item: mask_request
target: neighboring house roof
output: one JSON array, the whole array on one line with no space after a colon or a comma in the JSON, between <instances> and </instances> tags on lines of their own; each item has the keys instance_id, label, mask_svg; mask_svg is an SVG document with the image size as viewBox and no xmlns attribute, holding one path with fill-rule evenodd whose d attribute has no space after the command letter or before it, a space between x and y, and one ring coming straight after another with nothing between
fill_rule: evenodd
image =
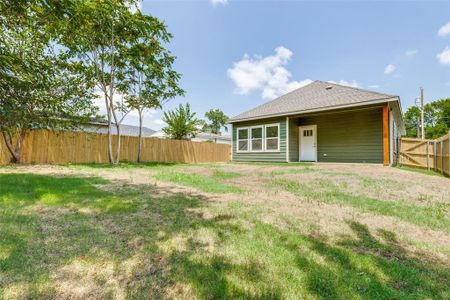
<instances>
[{"instance_id":1,"label":"neighboring house roof","mask_svg":"<svg viewBox=\"0 0 450 300\"><path fill-rule=\"evenodd\" d=\"M215 134L207 132L200 132L196 134L196 136L191 140L216 140L231 141L231 135L223 135ZM151 137L166 138L167 138L163 131L157 131L151 135Z\"/></svg>"},{"instance_id":2,"label":"neighboring house roof","mask_svg":"<svg viewBox=\"0 0 450 300\"><path fill-rule=\"evenodd\" d=\"M207 132L201 132L197 133L195 138L202 139L214 140L215 139L227 141L231 141L231 135L223 135L215 134Z\"/></svg>"},{"instance_id":3,"label":"neighboring house roof","mask_svg":"<svg viewBox=\"0 0 450 300\"><path fill-rule=\"evenodd\" d=\"M151 136L151 137L162 138L166 138L166 137L165 133L161 130L154 132Z\"/></svg>"},{"instance_id":4,"label":"neighboring house roof","mask_svg":"<svg viewBox=\"0 0 450 300\"><path fill-rule=\"evenodd\" d=\"M290 115L322 110L328 110L363 105L393 101L399 102L399 97L391 95L375 92L365 90L321 81L315 81L313 82L248 111L238 115L230 119L228 123L231 123L248 120L266 118L279 116Z\"/></svg>"},{"instance_id":5,"label":"neighboring house roof","mask_svg":"<svg viewBox=\"0 0 450 300\"><path fill-rule=\"evenodd\" d=\"M139 134L139 126L127 125L122 124L120 127L121 135L124 136L138 136ZM108 130L108 128L107 124L99 123L90 123L89 127L84 127L84 130L90 132L100 133L107 134ZM146 127L142 127L142 134L144 137L148 137L155 133L156 131ZM113 124L111 130L112 128L112 134L116 136L117 132L115 125Z\"/></svg>"}]
</instances>

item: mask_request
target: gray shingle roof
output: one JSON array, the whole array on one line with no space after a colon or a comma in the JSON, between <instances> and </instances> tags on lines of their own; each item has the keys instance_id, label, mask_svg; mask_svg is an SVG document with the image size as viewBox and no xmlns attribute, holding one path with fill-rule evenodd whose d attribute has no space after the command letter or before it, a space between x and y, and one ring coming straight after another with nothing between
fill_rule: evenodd
<instances>
[{"instance_id":1,"label":"gray shingle roof","mask_svg":"<svg viewBox=\"0 0 450 300\"><path fill-rule=\"evenodd\" d=\"M260 118L306 112L314 110L327 108L331 109L343 106L359 104L364 105L375 101L386 100L394 98L398 99L398 97L386 94L375 92L365 90L321 81L315 81L309 84L261 105L255 108L234 117L229 120L230 123L250 119L256 119Z\"/></svg>"},{"instance_id":2,"label":"gray shingle roof","mask_svg":"<svg viewBox=\"0 0 450 300\"><path fill-rule=\"evenodd\" d=\"M123 136L138 136L139 134L139 127L137 126L121 124L120 127L122 137ZM107 134L108 130L107 124L103 124L99 125L92 125L84 128L85 131L98 133ZM142 127L142 134L145 138L146 137L150 136L156 132L156 131L146 127ZM113 123L112 130L112 134L114 135L118 134L115 126Z\"/></svg>"}]
</instances>

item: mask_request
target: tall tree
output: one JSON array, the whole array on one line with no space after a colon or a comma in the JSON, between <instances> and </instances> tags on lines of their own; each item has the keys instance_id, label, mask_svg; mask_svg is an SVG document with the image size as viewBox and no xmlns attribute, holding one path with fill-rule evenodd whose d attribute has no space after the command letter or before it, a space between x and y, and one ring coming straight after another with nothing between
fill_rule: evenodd
<instances>
[{"instance_id":1,"label":"tall tree","mask_svg":"<svg viewBox=\"0 0 450 300\"><path fill-rule=\"evenodd\" d=\"M205 124L204 129L204 130L209 131L214 134L221 134L221 130L222 126L226 131L228 131L228 127L226 125L228 121L229 118L219 109L211 109L211 110L205 113L205 117L209 120L209 123Z\"/></svg>"},{"instance_id":2,"label":"tall tree","mask_svg":"<svg viewBox=\"0 0 450 300\"><path fill-rule=\"evenodd\" d=\"M163 104L172 98L178 95L183 95L184 91L177 85L181 75L172 69L175 58L163 45L169 43L172 36L167 31L166 25L155 17L143 15L139 10L134 15L136 26L140 33L132 43L127 52L129 59L125 67L122 75L123 79L118 86L121 91L127 95L126 98L129 108L137 110L139 118L139 131L137 159L140 163L142 154L142 132L144 113L147 109L152 109L162 108Z\"/></svg>"},{"instance_id":3,"label":"tall tree","mask_svg":"<svg viewBox=\"0 0 450 300\"><path fill-rule=\"evenodd\" d=\"M424 115L425 137L429 139L434 139L442 136L448 133L450 129L450 98L442 99L428 103L424 107ZM417 137L417 133L419 129L420 119L420 110L416 105L408 108L404 115L404 118L406 130L406 135L409 137Z\"/></svg>"},{"instance_id":4,"label":"tall tree","mask_svg":"<svg viewBox=\"0 0 450 300\"><path fill-rule=\"evenodd\" d=\"M181 105L175 110L171 110L164 112L163 121L168 125L162 129L165 134L169 137L173 139L180 140L188 140L195 137L199 129L201 122L196 116L196 112L191 112L189 103L187 103L186 106Z\"/></svg>"},{"instance_id":5,"label":"tall tree","mask_svg":"<svg viewBox=\"0 0 450 300\"><path fill-rule=\"evenodd\" d=\"M108 126L108 155L111 163L118 163L120 158L120 124L122 119L119 113L125 111L125 106L116 100L120 79L129 58L128 53L129 45L139 34L134 13L130 8L135 5L137 1L119 0L88 0L74 2L70 13L60 27L66 29L62 36L62 43L69 49L68 55L81 64L84 72L92 77L104 100ZM116 126L117 136L117 141L115 145L115 158L112 140L112 126Z\"/></svg>"},{"instance_id":6,"label":"tall tree","mask_svg":"<svg viewBox=\"0 0 450 300\"><path fill-rule=\"evenodd\" d=\"M5 2L0 3L0 55L2 63L0 67L0 131L14 162L20 163L22 146L25 135L28 130L42 128L56 130L73 128L94 115L95 111L91 104L92 88L86 78L75 75L79 65L75 63L69 63L61 53L56 52L52 33L55 29L50 27L55 17L52 2L27 1Z\"/></svg>"},{"instance_id":7,"label":"tall tree","mask_svg":"<svg viewBox=\"0 0 450 300\"><path fill-rule=\"evenodd\" d=\"M449 133L450 127L450 98L443 99L437 100L427 104L425 108L425 117L426 125L425 129L427 138L437 138Z\"/></svg>"},{"instance_id":8,"label":"tall tree","mask_svg":"<svg viewBox=\"0 0 450 300\"><path fill-rule=\"evenodd\" d=\"M404 119L406 134L409 137L416 137L418 136L418 132L420 132L419 125L420 127L420 109L416 106L410 106L404 115Z\"/></svg>"}]
</instances>

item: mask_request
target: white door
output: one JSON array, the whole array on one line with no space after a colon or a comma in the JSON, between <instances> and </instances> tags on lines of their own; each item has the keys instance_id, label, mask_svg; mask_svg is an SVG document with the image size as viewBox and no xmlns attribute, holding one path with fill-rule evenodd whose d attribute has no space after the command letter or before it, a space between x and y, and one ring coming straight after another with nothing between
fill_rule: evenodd
<instances>
[{"instance_id":1,"label":"white door","mask_svg":"<svg viewBox=\"0 0 450 300\"><path fill-rule=\"evenodd\" d=\"M299 141L300 161L317 161L317 125L312 125L308 126L299 126Z\"/></svg>"}]
</instances>

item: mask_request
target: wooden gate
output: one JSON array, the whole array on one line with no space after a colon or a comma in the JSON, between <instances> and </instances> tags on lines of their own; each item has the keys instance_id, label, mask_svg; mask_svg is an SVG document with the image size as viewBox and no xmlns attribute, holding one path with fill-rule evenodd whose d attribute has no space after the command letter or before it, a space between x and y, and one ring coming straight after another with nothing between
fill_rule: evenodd
<instances>
[{"instance_id":1,"label":"wooden gate","mask_svg":"<svg viewBox=\"0 0 450 300\"><path fill-rule=\"evenodd\" d=\"M400 155L400 159L399 164L407 166L432 170L448 175L450 174L450 133L441 138L434 140L426 140L411 138L401 138Z\"/></svg>"},{"instance_id":2,"label":"wooden gate","mask_svg":"<svg viewBox=\"0 0 450 300\"><path fill-rule=\"evenodd\" d=\"M400 164L414 167L425 168L429 169L434 168L434 142L429 140L416 139L410 138L402 138L401 141Z\"/></svg>"}]
</instances>

